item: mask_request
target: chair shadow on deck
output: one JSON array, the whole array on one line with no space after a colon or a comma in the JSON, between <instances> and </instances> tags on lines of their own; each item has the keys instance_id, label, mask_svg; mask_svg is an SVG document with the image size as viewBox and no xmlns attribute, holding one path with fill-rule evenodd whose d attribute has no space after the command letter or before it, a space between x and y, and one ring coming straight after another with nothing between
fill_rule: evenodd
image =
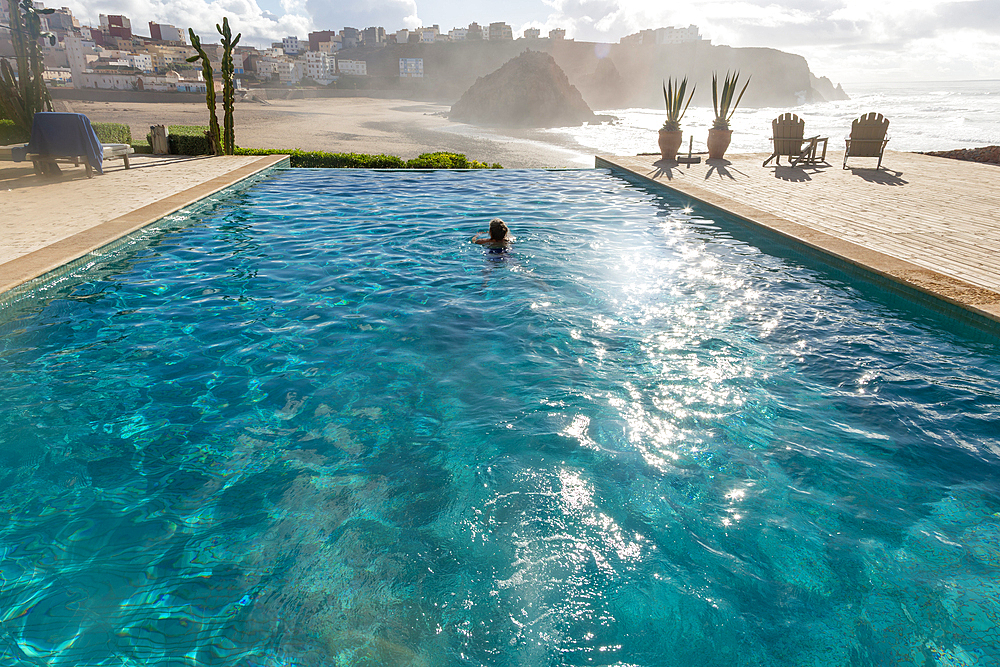
<instances>
[{"instance_id":1,"label":"chair shadow on deck","mask_svg":"<svg viewBox=\"0 0 1000 667\"><path fill-rule=\"evenodd\" d=\"M776 179L792 182L803 182L812 181L812 174L821 174L829 165L794 166L796 167L789 166L777 165L773 168L773 174Z\"/></svg>"},{"instance_id":2,"label":"chair shadow on deck","mask_svg":"<svg viewBox=\"0 0 1000 667\"><path fill-rule=\"evenodd\" d=\"M903 172L891 170L884 167L880 170L876 169L851 167L848 168L852 175L857 176L866 181L882 185L895 186L900 186L907 185L909 182L901 178Z\"/></svg>"}]
</instances>

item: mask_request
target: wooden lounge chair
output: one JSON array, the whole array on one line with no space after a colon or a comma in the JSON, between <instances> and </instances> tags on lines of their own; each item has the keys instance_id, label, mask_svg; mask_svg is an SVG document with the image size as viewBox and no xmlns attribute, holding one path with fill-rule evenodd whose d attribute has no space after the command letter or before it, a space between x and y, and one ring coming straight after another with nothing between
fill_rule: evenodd
<instances>
[{"instance_id":1,"label":"wooden lounge chair","mask_svg":"<svg viewBox=\"0 0 1000 667\"><path fill-rule=\"evenodd\" d=\"M773 135L771 139L773 143L773 153L764 162L762 166L766 166L772 159L776 159L776 165L780 166L780 157L785 156L789 158L792 167L802 164L812 164L825 163L828 138L816 136L804 139L804 121L794 114L787 113L781 115L772 121ZM817 149L822 144L822 155L817 157Z\"/></svg>"},{"instance_id":2,"label":"wooden lounge chair","mask_svg":"<svg viewBox=\"0 0 1000 667\"><path fill-rule=\"evenodd\" d=\"M846 145L843 168L847 170L847 161L849 157L878 157L878 162L876 169L880 169L885 147L889 140L887 133L889 121L879 113L871 112L860 117L853 122L850 136L846 138Z\"/></svg>"}]
</instances>

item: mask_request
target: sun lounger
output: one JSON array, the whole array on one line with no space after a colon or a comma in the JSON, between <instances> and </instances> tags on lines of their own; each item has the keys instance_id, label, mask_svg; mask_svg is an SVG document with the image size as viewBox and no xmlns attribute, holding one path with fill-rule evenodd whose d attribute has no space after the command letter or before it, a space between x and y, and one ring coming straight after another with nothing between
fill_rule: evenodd
<instances>
[{"instance_id":1,"label":"sun lounger","mask_svg":"<svg viewBox=\"0 0 1000 667\"><path fill-rule=\"evenodd\" d=\"M773 152L764 162L762 166L766 166L773 158L777 166L780 166L780 157L785 156L789 158L792 167L802 164L825 164L828 138L817 136L804 138L804 121L794 114L787 113L781 115L772 121L773 135L771 139L773 143ZM821 144L823 153L817 155Z\"/></svg>"},{"instance_id":2,"label":"sun lounger","mask_svg":"<svg viewBox=\"0 0 1000 667\"><path fill-rule=\"evenodd\" d=\"M0 146L0 161L22 161L26 152L25 147L26 149L27 144L20 143L3 146Z\"/></svg>"},{"instance_id":3,"label":"sun lounger","mask_svg":"<svg viewBox=\"0 0 1000 667\"><path fill-rule=\"evenodd\" d=\"M120 158L124 160L125 169L130 169L130 160L129 155L134 154L134 149L129 144L101 144L104 160Z\"/></svg>"},{"instance_id":4,"label":"sun lounger","mask_svg":"<svg viewBox=\"0 0 1000 667\"><path fill-rule=\"evenodd\" d=\"M76 165L85 164L88 177L92 177L95 170L99 173L103 173L102 165L104 152L88 118L84 114L49 112L37 112L33 119L31 137L27 146L27 159L31 160L38 174L59 172L58 162L70 162ZM14 160L20 161L15 153Z\"/></svg>"},{"instance_id":5,"label":"sun lounger","mask_svg":"<svg viewBox=\"0 0 1000 667\"><path fill-rule=\"evenodd\" d=\"M846 143L843 168L847 170L847 161L849 157L878 157L876 169L880 168L885 148L889 140L887 133L889 122L882 114L871 112L860 117L853 122L850 136L845 139Z\"/></svg>"}]
</instances>

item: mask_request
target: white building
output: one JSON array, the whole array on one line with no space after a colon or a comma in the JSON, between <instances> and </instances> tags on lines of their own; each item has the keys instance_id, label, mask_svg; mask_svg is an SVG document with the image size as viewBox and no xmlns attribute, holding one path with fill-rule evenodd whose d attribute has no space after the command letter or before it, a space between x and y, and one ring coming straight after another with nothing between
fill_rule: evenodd
<instances>
[{"instance_id":1,"label":"white building","mask_svg":"<svg viewBox=\"0 0 1000 667\"><path fill-rule=\"evenodd\" d=\"M424 74L423 58L399 58L400 78L423 78Z\"/></svg>"},{"instance_id":2,"label":"white building","mask_svg":"<svg viewBox=\"0 0 1000 667\"><path fill-rule=\"evenodd\" d=\"M327 53L320 51L314 52L310 51L305 54L306 60L305 75L315 81L324 85L330 81L336 75L335 71L331 73L330 68L335 61Z\"/></svg>"},{"instance_id":3,"label":"white building","mask_svg":"<svg viewBox=\"0 0 1000 667\"><path fill-rule=\"evenodd\" d=\"M448 34L449 40L455 42L466 41L468 32L468 30L464 28L455 28L450 30Z\"/></svg>"},{"instance_id":4,"label":"white building","mask_svg":"<svg viewBox=\"0 0 1000 667\"><path fill-rule=\"evenodd\" d=\"M152 56L147 53L137 53L133 54L127 54L124 58L125 62L130 66L145 72L149 72L154 70Z\"/></svg>"},{"instance_id":5,"label":"white building","mask_svg":"<svg viewBox=\"0 0 1000 667\"><path fill-rule=\"evenodd\" d=\"M305 63L298 61L277 61L276 69L281 83L290 84L294 84L300 82L305 73Z\"/></svg>"},{"instance_id":6,"label":"white building","mask_svg":"<svg viewBox=\"0 0 1000 667\"><path fill-rule=\"evenodd\" d=\"M529 39L536 39L540 37L541 32L539 28L528 28L524 30L524 38Z\"/></svg>"},{"instance_id":7,"label":"white building","mask_svg":"<svg viewBox=\"0 0 1000 667\"><path fill-rule=\"evenodd\" d=\"M286 55L295 56L299 54L302 50L300 42L296 36L290 36L282 38L282 49Z\"/></svg>"},{"instance_id":8,"label":"white building","mask_svg":"<svg viewBox=\"0 0 1000 667\"><path fill-rule=\"evenodd\" d=\"M420 28L416 31L420 34L420 43L433 43L439 39L437 39L440 32L438 24L428 28Z\"/></svg>"},{"instance_id":9,"label":"white building","mask_svg":"<svg viewBox=\"0 0 1000 667\"><path fill-rule=\"evenodd\" d=\"M68 35L64 41L73 84L76 89L84 87L81 76L89 69L89 63L97 60L99 56L95 43L75 35Z\"/></svg>"},{"instance_id":10,"label":"white building","mask_svg":"<svg viewBox=\"0 0 1000 667\"><path fill-rule=\"evenodd\" d=\"M411 31L407 29L402 29L395 32L396 40L397 44L403 44L408 43L409 35Z\"/></svg>"},{"instance_id":11,"label":"white building","mask_svg":"<svg viewBox=\"0 0 1000 667\"><path fill-rule=\"evenodd\" d=\"M279 60L272 58L262 57L257 60L257 67L256 71L259 78L269 78L273 75L278 74L278 68Z\"/></svg>"},{"instance_id":12,"label":"white building","mask_svg":"<svg viewBox=\"0 0 1000 667\"><path fill-rule=\"evenodd\" d=\"M696 25L692 24L685 28L676 28L672 27L660 28L655 30L655 44L677 44L701 41L702 38Z\"/></svg>"},{"instance_id":13,"label":"white building","mask_svg":"<svg viewBox=\"0 0 1000 667\"><path fill-rule=\"evenodd\" d=\"M366 61L341 59L337 59L336 64L338 74L360 76L367 76L367 65Z\"/></svg>"}]
</instances>

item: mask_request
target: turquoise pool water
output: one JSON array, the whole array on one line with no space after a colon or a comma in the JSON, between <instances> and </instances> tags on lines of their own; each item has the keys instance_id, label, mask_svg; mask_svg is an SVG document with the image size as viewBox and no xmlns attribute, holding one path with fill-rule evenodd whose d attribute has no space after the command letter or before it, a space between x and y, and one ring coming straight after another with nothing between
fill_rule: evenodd
<instances>
[{"instance_id":1,"label":"turquoise pool water","mask_svg":"<svg viewBox=\"0 0 1000 667\"><path fill-rule=\"evenodd\" d=\"M0 665L227 665L254 667L349 665L1000 665L1000 357L995 343L766 243L741 226L602 172L409 173L287 170L236 193L48 290L5 306L0 327ZM494 216L506 218L517 238L513 252L498 257L467 241Z\"/></svg>"}]
</instances>

